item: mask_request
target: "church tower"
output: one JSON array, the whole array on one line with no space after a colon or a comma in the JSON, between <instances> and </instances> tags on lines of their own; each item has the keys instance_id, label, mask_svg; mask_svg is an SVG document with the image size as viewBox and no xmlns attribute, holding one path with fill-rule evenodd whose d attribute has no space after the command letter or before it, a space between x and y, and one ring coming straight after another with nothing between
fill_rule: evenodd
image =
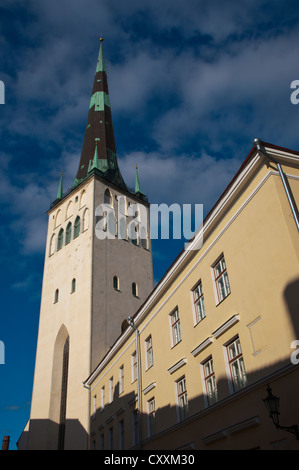
<instances>
[{"instance_id":1,"label":"church tower","mask_svg":"<svg viewBox=\"0 0 299 470\"><path fill-rule=\"evenodd\" d=\"M48 211L48 224L35 369L28 440L28 449L86 449L88 444L89 422L89 394L83 387L83 382L120 335L128 317L136 312L153 288L153 274L149 222L149 205L146 197L141 190L137 170L135 190L127 189L118 165L108 88L103 52L103 41L101 37L100 46L79 167L72 188L65 194L63 190L63 173L61 177L57 197Z\"/></svg>"}]
</instances>

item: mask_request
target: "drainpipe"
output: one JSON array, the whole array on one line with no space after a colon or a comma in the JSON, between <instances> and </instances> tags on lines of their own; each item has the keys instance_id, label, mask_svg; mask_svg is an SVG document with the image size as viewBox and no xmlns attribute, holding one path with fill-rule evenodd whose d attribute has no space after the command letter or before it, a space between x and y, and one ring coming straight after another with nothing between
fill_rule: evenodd
<instances>
[{"instance_id":1,"label":"drainpipe","mask_svg":"<svg viewBox=\"0 0 299 470\"><path fill-rule=\"evenodd\" d=\"M275 164L276 164L280 177L282 181L285 192L291 209L298 232L299 232L299 219L297 206L287 179L281 167L280 163L275 160L272 156L270 156L262 146L260 139L254 139L254 143L258 151Z\"/></svg>"},{"instance_id":2,"label":"drainpipe","mask_svg":"<svg viewBox=\"0 0 299 470\"><path fill-rule=\"evenodd\" d=\"M142 447L142 440L141 421L141 395L140 388L141 384L140 375L140 360L139 355L140 357L139 348L139 332L136 326L135 327L134 319L130 316L128 319L129 326L135 330L136 338L136 347L137 369L137 389L138 411L138 421L139 443L141 449Z\"/></svg>"}]
</instances>

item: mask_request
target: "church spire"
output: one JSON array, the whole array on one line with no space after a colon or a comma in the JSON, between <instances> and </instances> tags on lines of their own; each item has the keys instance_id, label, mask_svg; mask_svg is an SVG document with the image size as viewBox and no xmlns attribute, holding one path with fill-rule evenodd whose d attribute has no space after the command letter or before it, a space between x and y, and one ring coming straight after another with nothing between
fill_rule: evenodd
<instances>
[{"instance_id":1,"label":"church spire","mask_svg":"<svg viewBox=\"0 0 299 470\"><path fill-rule=\"evenodd\" d=\"M101 36L100 41L100 46L96 68L85 133L84 138L80 162L74 185L78 184L82 180L87 177L89 172L95 169L101 172L103 177L111 181L118 186L127 189L118 166L115 141L113 128L110 102L103 50L103 39ZM97 165L94 164L95 158L95 153L97 153Z\"/></svg>"}]
</instances>

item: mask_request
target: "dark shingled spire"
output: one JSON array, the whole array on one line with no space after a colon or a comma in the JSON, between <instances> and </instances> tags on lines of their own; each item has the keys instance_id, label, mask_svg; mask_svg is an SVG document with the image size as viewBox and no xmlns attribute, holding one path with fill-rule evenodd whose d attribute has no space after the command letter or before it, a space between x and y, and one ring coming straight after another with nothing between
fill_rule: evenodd
<instances>
[{"instance_id":1,"label":"dark shingled spire","mask_svg":"<svg viewBox=\"0 0 299 470\"><path fill-rule=\"evenodd\" d=\"M105 67L103 51L103 40L101 36L100 43L100 47L95 75L87 122L79 166L75 181L74 186L78 184L87 177L91 171L98 171L100 175L122 188L127 189L118 166L115 141L112 120L112 116L109 97L107 78Z\"/></svg>"}]
</instances>

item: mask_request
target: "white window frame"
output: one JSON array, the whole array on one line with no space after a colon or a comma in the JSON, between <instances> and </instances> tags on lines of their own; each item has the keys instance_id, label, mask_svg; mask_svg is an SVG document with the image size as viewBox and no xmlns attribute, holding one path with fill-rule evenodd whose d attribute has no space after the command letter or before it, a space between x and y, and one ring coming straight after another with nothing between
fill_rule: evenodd
<instances>
[{"instance_id":1,"label":"white window frame","mask_svg":"<svg viewBox=\"0 0 299 470\"><path fill-rule=\"evenodd\" d=\"M146 338L145 343L145 347L146 365L146 370L147 370L152 367L154 363L153 356L153 349L152 336L150 335Z\"/></svg>"},{"instance_id":2,"label":"white window frame","mask_svg":"<svg viewBox=\"0 0 299 470\"><path fill-rule=\"evenodd\" d=\"M96 416L97 404L97 395L94 395L93 398L93 413L92 417L94 420Z\"/></svg>"},{"instance_id":3,"label":"white window frame","mask_svg":"<svg viewBox=\"0 0 299 470\"><path fill-rule=\"evenodd\" d=\"M225 353L225 358L226 368L229 385L229 389L231 394L235 393L247 386L247 378L242 349L240 340L239 336L236 336L224 345ZM230 354L233 346L237 353L234 357ZM235 371L238 370L237 376ZM241 374L238 373L241 372Z\"/></svg>"},{"instance_id":4,"label":"white window frame","mask_svg":"<svg viewBox=\"0 0 299 470\"><path fill-rule=\"evenodd\" d=\"M207 408L218 401L218 395L216 377L214 369L213 358L210 356L204 360L201 364L202 379L203 385L204 397L205 405ZM213 385L210 387L211 383ZM211 388L211 393L209 392ZM209 368L209 371L206 369Z\"/></svg>"},{"instance_id":5,"label":"white window frame","mask_svg":"<svg viewBox=\"0 0 299 470\"><path fill-rule=\"evenodd\" d=\"M201 280L192 288L191 293L191 299L193 308L193 312L194 326L195 326L203 320L206 316L206 311L205 307L203 290L202 286L202 282ZM197 305L201 305L200 309L202 313L199 316ZM196 296L196 292L199 288L200 293L197 298Z\"/></svg>"},{"instance_id":6,"label":"white window frame","mask_svg":"<svg viewBox=\"0 0 299 470\"><path fill-rule=\"evenodd\" d=\"M113 377L114 376L110 377L109 382L109 404L113 402L113 390L114 392L113 385Z\"/></svg>"},{"instance_id":7,"label":"white window frame","mask_svg":"<svg viewBox=\"0 0 299 470\"><path fill-rule=\"evenodd\" d=\"M182 421L188 417L188 398L187 391L186 380L185 376L181 376L175 383L176 392L177 412L178 422Z\"/></svg>"},{"instance_id":8,"label":"white window frame","mask_svg":"<svg viewBox=\"0 0 299 470\"><path fill-rule=\"evenodd\" d=\"M122 364L119 368L119 394L120 394L124 392L124 364Z\"/></svg>"},{"instance_id":9,"label":"white window frame","mask_svg":"<svg viewBox=\"0 0 299 470\"><path fill-rule=\"evenodd\" d=\"M134 383L137 379L137 355L136 350L132 353L131 358L131 383Z\"/></svg>"},{"instance_id":10,"label":"white window frame","mask_svg":"<svg viewBox=\"0 0 299 470\"><path fill-rule=\"evenodd\" d=\"M101 411L103 411L105 404L105 386L102 386L101 391Z\"/></svg>"},{"instance_id":11,"label":"white window frame","mask_svg":"<svg viewBox=\"0 0 299 470\"><path fill-rule=\"evenodd\" d=\"M147 401L147 405L148 423L148 437L154 436L156 431L155 428L155 424L156 426L155 419L156 410L155 403L155 397L153 397Z\"/></svg>"},{"instance_id":12,"label":"white window frame","mask_svg":"<svg viewBox=\"0 0 299 470\"><path fill-rule=\"evenodd\" d=\"M177 306L171 313L170 312L169 318L171 333L171 347L173 347L180 343L182 340L181 328L180 323L180 319L179 310ZM177 318L175 318L176 313L177 314Z\"/></svg>"},{"instance_id":13,"label":"white window frame","mask_svg":"<svg viewBox=\"0 0 299 470\"><path fill-rule=\"evenodd\" d=\"M220 304L231 292L230 284L229 280L227 267L225 259L223 252L217 259L211 268L212 272L213 283L215 295L216 305ZM221 270L219 274L215 272L219 264ZM222 286L220 285L222 282Z\"/></svg>"}]
</instances>

